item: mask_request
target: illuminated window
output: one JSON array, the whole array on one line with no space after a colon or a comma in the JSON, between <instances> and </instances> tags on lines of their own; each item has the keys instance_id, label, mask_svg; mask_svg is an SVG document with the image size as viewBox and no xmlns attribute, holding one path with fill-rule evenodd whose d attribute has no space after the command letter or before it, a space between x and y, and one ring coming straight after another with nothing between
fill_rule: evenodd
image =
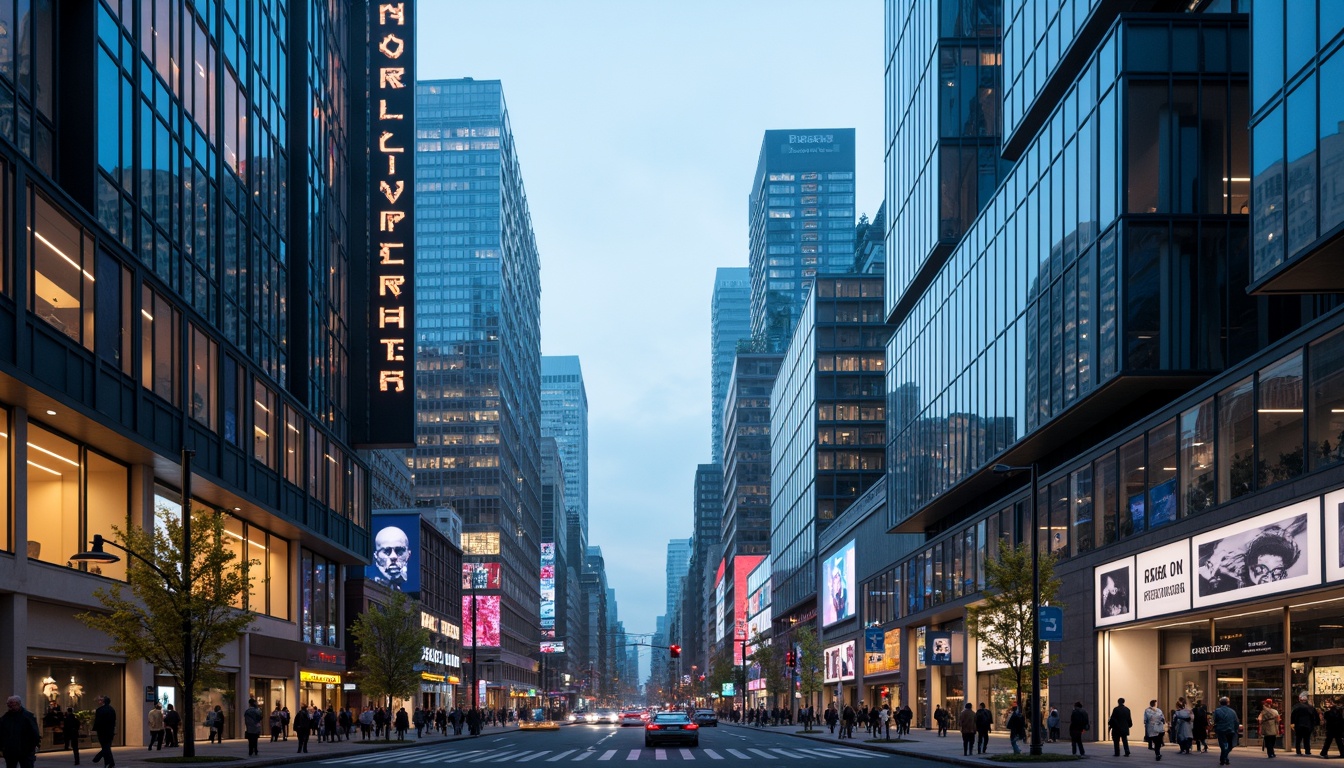
<instances>
[{"instance_id":1,"label":"illuminated window","mask_svg":"<svg viewBox=\"0 0 1344 768\"><path fill-rule=\"evenodd\" d=\"M176 406L181 406L178 382L178 363L180 359L179 312L163 297L145 285L142 289L141 322L142 356L141 385Z\"/></svg>"},{"instance_id":2,"label":"illuminated window","mask_svg":"<svg viewBox=\"0 0 1344 768\"><path fill-rule=\"evenodd\" d=\"M279 441L275 433L276 417L276 396L258 380L253 381L253 429L252 452L253 458L272 469L276 469L276 446Z\"/></svg>"},{"instance_id":3,"label":"illuminated window","mask_svg":"<svg viewBox=\"0 0 1344 768\"><path fill-rule=\"evenodd\" d=\"M464 555L498 555L500 550L499 532L488 532L476 533L462 532L462 547Z\"/></svg>"},{"instance_id":4,"label":"illuminated window","mask_svg":"<svg viewBox=\"0 0 1344 768\"><path fill-rule=\"evenodd\" d=\"M296 485L302 485L303 451L303 421L292 407L285 406L284 411L284 437L285 459L284 478Z\"/></svg>"},{"instance_id":5,"label":"illuminated window","mask_svg":"<svg viewBox=\"0 0 1344 768\"><path fill-rule=\"evenodd\" d=\"M94 250L92 237L43 195L30 192L30 251L32 258L30 310L76 342L92 350L94 342L94 315L92 301L95 286L94 273Z\"/></svg>"},{"instance_id":6,"label":"illuminated window","mask_svg":"<svg viewBox=\"0 0 1344 768\"><path fill-rule=\"evenodd\" d=\"M190 414L191 418L212 430L216 431L217 411L217 344L192 323L191 330L191 360L190 377L191 397Z\"/></svg>"},{"instance_id":7,"label":"illuminated window","mask_svg":"<svg viewBox=\"0 0 1344 768\"><path fill-rule=\"evenodd\" d=\"M26 462L28 526L27 554L30 558L65 565L71 555L84 549L86 541L96 534L113 537L112 527L126 529L129 519L129 468L102 456L33 423L29 425ZM82 564L81 568L110 578L125 579L125 559L115 563Z\"/></svg>"},{"instance_id":8,"label":"illuminated window","mask_svg":"<svg viewBox=\"0 0 1344 768\"><path fill-rule=\"evenodd\" d=\"M287 620L290 614L289 601L290 590L288 558L289 542L230 515L225 516L225 546L238 558L233 561L245 569L247 585L246 591L234 605L261 614Z\"/></svg>"}]
</instances>

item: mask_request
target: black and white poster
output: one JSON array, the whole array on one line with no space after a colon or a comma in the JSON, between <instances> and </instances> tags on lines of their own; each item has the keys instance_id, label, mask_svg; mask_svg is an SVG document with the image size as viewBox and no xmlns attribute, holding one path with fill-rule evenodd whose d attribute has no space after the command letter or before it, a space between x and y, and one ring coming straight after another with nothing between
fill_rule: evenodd
<instances>
[{"instance_id":1,"label":"black and white poster","mask_svg":"<svg viewBox=\"0 0 1344 768\"><path fill-rule=\"evenodd\" d=\"M1198 608L1284 592L1319 584L1321 580L1319 551L1320 541L1320 498L1316 497L1284 508L1193 537L1192 541L1198 569L1193 606Z\"/></svg>"},{"instance_id":2,"label":"black and white poster","mask_svg":"<svg viewBox=\"0 0 1344 768\"><path fill-rule=\"evenodd\" d=\"M1142 619L1190 610L1191 604L1191 587L1194 569L1190 554L1190 543L1187 538L1177 542L1138 554L1136 558L1136 575L1137 585L1136 596L1137 618Z\"/></svg>"},{"instance_id":3,"label":"black and white poster","mask_svg":"<svg viewBox=\"0 0 1344 768\"><path fill-rule=\"evenodd\" d=\"M1135 561L1132 557L1097 567L1094 571L1096 603L1096 626L1107 626L1137 619L1134 602L1134 583Z\"/></svg>"},{"instance_id":4,"label":"black and white poster","mask_svg":"<svg viewBox=\"0 0 1344 768\"><path fill-rule=\"evenodd\" d=\"M1325 513L1326 579L1331 582L1344 580L1344 535L1341 535L1341 526L1344 526L1344 489L1328 494L1324 497Z\"/></svg>"}]
</instances>

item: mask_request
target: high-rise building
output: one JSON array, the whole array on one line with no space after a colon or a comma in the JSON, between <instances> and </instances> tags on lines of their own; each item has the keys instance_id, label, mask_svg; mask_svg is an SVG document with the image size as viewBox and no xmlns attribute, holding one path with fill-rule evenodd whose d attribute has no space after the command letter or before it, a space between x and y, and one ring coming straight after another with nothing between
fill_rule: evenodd
<instances>
[{"instance_id":1,"label":"high-rise building","mask_svg":"<svg viewBox=\"0 0 1344 768\"><path fill-rule=\"evenodd\" d=\"M93 591L126 584L128 559L114 547L114 527L153 530L159 516L180 516L185 502L223 518L227 547L253 563L241 605L255 614L248 636L228 645L216 686L194 694L197 705L225 705L227 733L242 731L237 703L252 694L342 707L342 685L309 684L312 675L345 676L345 571L360 568L371 552L368 468L354 450L367 442L368 411L355 374L371 367L354 349L368 344L369 318L353 308L370 287L355 277L369 260L371 189L359 183L374 147L364 143L368 52L351 48L372 35L366 14L345 4L211 4L163 0L156 3L43 3L7 5L0 44L0 260L0 381L0 486L5 489L0 541L0 688L43 703L88 710L95 695L108 695L122 719L114 744L144 744L145 690L170 683L75 617L103 610ZM96 536L107 537L104 561L79 560ZM388 415L383 425L410 434L411 422ZM410 28L400 40L414 57ZM408 225L394 234L412 246ZM41 747L55 743L48 728Z\"/></svg>"},{"instance_id":2,"label":"high-rise building","mask_svg":"<svg viewBox=\"0 0 1344 768\"><path fill-rule=\"evenodd\" d=\"M673 614L680 599L680 592L682 581L688 569L692 552L693 542L692 538L684 539L670 539L667 546L665 587L666 591L666 615Z\"/></svg>"},{"instance_id":3,"label":"high-rise building","mask_svg":"<svg viewBox=\"0 0 1344 768\"><path fill-rule=\"evenodd\" d=\"M758 351L780 353L788 343L814 275L850 272L853 264L853 230L855 219L855 129L811 129L807 130L767 130L764 135L749 199L749 250L751 335L760 345Z\"/></svg>"},{"instance_id":4,"label":"high-rise building","mask_svg":"<svg viewBox=\"0 0 1344 768\"><path fill-rule=\"evenodd\" d=\"M588 542L588 404L580 361L577 356L543 356L541 362L541 429L543 436L556 438L564 466L565 501L570 524L569 541L571 562L580 562Z\"/></svg>"},{"instance_id":5,"label":"high-rise building","mask_svg":"<svg viewBox=\"0 0 1344 768\"><path fill-rule=\"evenodd\" d=\"M716 271L711 307L711 460L715 464L722 462L722 422L724 402L738 345L751 337L751 269L744 267L719 267Z\"/></svg>"},{"instance_id":6,"label":"high-rise building","mask_svg":"<svg viewBox=\"0 0 1344 768\"><path fill-rule=\"evenodd\" d=\"M581 669L580 695L586 702L609 706L613 697L612 678L609 666L609 654L612 649L613 639L609 633L607 596L608 592L604 558L600 547L590 545L586 550L581 581L584 591L588 627L586 637L587 647L586 652L587 666Z\"/></svg>"},{"instance_id":7,"label":"high-rise building","mask_svg":"<svg viewBox=\"0 0 1344 768\"><path fill-rule=\"evenodd\" d=\"M581 613L571 611L580 587L569 557L572 548L568 541L569 528L566 507L566 479L561 450L555 438L543 437L541 443L541 505L540 602L539 639L547 655L546 678L542 683L545 691L561 691L568 674L570 680L575 679L578 666L576 662L579 636L574 627L576 620L583 618Z\"/></svg>"},{"instance_id":8,"label":"high-rise building","mask_svg":"<svg viewBox=\"0 0 1344 768\"><path fill-rule=\"evenodd\" d=\"M424 186L419 197L417 284L424 287L417 300L416 445L412 457L417 503L432 506L449 502L463 518L463 555L467 561L499 565L501 580L473 597L485 622L499 620L498 647L488 652L494 660L479 676L490 681L486 706L507 707L510 688L536 688L534 667L539 609L538 559L540 550L540 291L538 255L501 83L468 79L419 81L416 166Z\"/></svg>"}]
</instances>

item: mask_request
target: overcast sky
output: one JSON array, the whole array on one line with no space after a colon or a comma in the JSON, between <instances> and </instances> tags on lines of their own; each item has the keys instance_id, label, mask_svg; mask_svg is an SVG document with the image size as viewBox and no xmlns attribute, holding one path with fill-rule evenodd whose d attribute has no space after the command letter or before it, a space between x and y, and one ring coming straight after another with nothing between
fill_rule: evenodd
<instances>
[{"instance_id":1,"label":"overcast sky","mask_svg":"<svg viewBox=\"0 0 1344 768\"><path fill-rule=\"evenodd\" d=\"M665 605L666 541L691 536L694 467L710 460L710 300L716 267L748 265L748 194L765 129L857 128L856 213L874 214L883 196L883 14L881 0L607 0L426 0L418 5L419 79L470 77L502 81L541 259L543 354L580 356L590 407L590 544L601 546L626 632L652 633ZM642 676L648 673L647 650L641 654Z\"/></svg>"}]
</instances>

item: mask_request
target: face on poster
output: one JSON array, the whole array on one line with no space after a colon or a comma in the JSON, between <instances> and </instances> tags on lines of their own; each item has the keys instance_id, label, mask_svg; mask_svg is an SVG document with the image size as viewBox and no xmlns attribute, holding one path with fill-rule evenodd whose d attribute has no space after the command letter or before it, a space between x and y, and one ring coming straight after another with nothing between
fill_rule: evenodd
<instances>
[{"instance_id":1,"label":"face on poster","mask_svg":"<svg viewBox=\"0 0 1344 768\"><path fill-rule=\"evenodd\" d=\"M1096 605L1095 626L1106 626L1134 620L1136 616L1133 600L1134 578L1134 558L1127 558L1098 567L1094 570Z\"/></svg>"},{"instance_id":2,"label":"face on poster","mask_svg":"<svg viewBox=\"0 0 1344 768\"><path fill-rule=\"evenodd\" d=\"M1344 537L1341 533L1341 526L1344 526L1344 490L1325 495L1325 511L1326 577L1331 582L1344 580Z\"/></svg>"},{"instance_id":3,"label":"face on poster","mask_svg":"<svg viewBox=\"0 0 1344 768\"><path fill-rule=\"evenodd\" d=\"M844 643L826 648L823 652L823 668L824 682L829 683L855 679L855 651L856 645L854 641Z\"/></svg>"},{"instance_id":4,"label":"face on poster","mask_svg":"<svg viewBox=\"0 0 1344 768\"><path fill-rule=\"evenodd\" d=\"M1137 618L1141 619L1191 610L1191 587L1194 570L1191 558L1189 540L1183 540L1136 555L1137 601Z\"/></svg>"},{"instance_id":5,"label":"face on poster","mask_svg":"<svg viewBox=\"0 0 1344 768\"><path fill-rule=\"evenodd\" d=\"M419 549L420 519L418 515L378 515L373 518L374 539L373 543L372 564L366 567L365 577L396 590L412 594L418 593L420 588L418 563L416 559Z\"/></svg>"},{"instance_id":6,"label":"face on poster","mask_svg":"<svg viewBox=\"0 0 1344 768\"><path fill-rule=\"evenodd\" d=\"M472 595L463 595L462 600L462 643L464 647L482 646L487 647L498 647L500 643L500 597L496 595L483 595L474 596L476 601L475 614L475 629L473 634L473 626Z\"/></svg>"},{"instance_id":7,"label":"face on poster","mask_svg":"<svg viewBox=\"0 0 1344 768\"><path fill-rule=\"evenodd\" d=\"M852 539L839 550L826 559L824 572L825 594L823 601L823 626L827 626L852 617L855 610L852 586L854 581L855 565L854 561L855 543Z\"/></svg>"},{"instance_id":8,"label":"face on poster","mask_svg":"<svg viewBox=\"0 0 1344 768\"><path fill-rule=\"evenodd\" d=\"M1197 562L1198 574L1193 604L1197 608L1283 592L1318 584L1321 580L1319 552L1321 499L1317 497L1194 537L1192 543Z\"/></svg>"}]
</instances>

